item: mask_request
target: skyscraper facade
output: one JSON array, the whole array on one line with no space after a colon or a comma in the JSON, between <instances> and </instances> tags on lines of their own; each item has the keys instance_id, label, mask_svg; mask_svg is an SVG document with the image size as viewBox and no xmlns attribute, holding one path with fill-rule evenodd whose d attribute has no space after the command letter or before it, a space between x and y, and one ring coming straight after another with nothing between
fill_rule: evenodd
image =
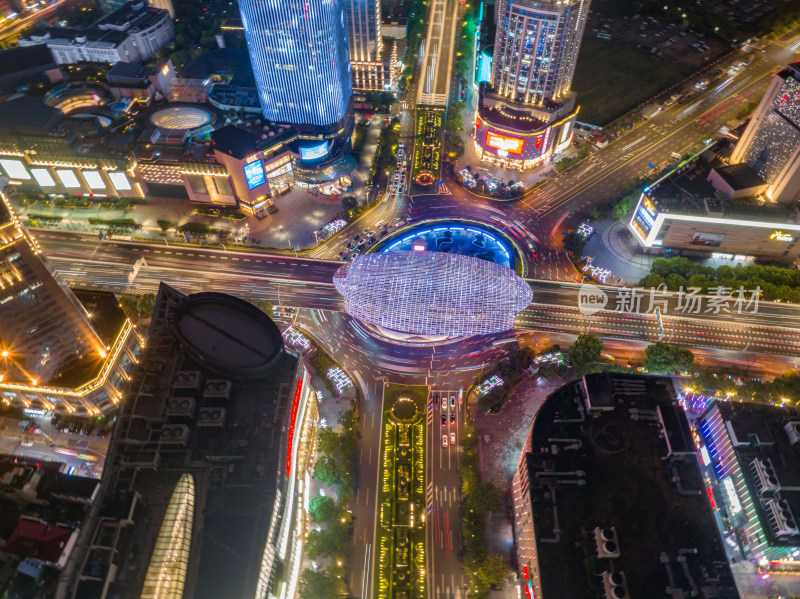
<instances>
[{"instance_id":1,"label":"skyscraper facade","mask_svg":"<svg viewBox=\"0 0 800 599\"><path fill-rule=\"evenodd\" d=\"M345 9L345 3L326 0L247 0L239 3L241 15L263 114L272 121L321 127L329 127L342 121L348 114L352 92Z\"/></svg>"},{"instance_id":2,"label":"skyscraper facade","mask_svg":"<svg viewBox=\"0 0 800 599\"><path fill-rule=\"evenodd\" d=\"M732 165L745 164L751 168L751 173L761 178L761 183L767 186L764 193L770 200L790 204L795 202L800 192L800 67L792 63L773 77L765 94L733 151L730 161Z\"/></svg>"},{"instance_id":3,"label":"skyscraper facade","mask_svg":"<svg viewBox=\"0 0 800 599\"><path fill-rule=\"evenodd\" d=\"M499 0L496 10L497 26L491 83L482 89L475 126L475 149L482 160L503 166L524 170L540 164L570 144L576 113L576 96L570 89L591 0Z\"/></svg>"},{"instance_id":4,"label":"skyscraper facade","mask_svg":"<svg viewBox=\"0 0 800 599\"><path fill-rule=\"evenodd\" d=\"M35 241L21 225L2 189L8 181L0 178L0 381L16 380L38 384L49 381L56 374L64 371L91 357L105 356L106 346L92 325L85 310L68 288L55 279Z\"/></svg>"},{"instance_id":5,"label":"skyscraper facade","mask_svg":"<svg viewBox=\"0 0 800 599\"><path fill-rule=\"evenodd\" d=\"M526 104L539 104L560 98L569 92L588 11L588 3L583 0L507 0L501 3L499 16L502 20L498 27L494 51L493 86L501 95Z\"/></svg>"},{"instance_id":6,"label":"skyscraper facade","mask_svg":"<svg viewBox=\"0 0 800 599\"><path fill-rule=\"evenodd\" d=\"M396 55L391 48L384 47L381 32L381 13L380 0L346 0L345 5L353 86L355 90L373 91L393 89L396 82L394 67Z\"/></svg>"}]
</instances>

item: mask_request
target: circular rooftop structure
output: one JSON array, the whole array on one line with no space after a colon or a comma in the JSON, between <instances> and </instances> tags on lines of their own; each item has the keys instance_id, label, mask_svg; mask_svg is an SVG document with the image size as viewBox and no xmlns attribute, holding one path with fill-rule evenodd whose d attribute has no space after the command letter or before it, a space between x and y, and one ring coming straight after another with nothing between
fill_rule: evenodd
<instances>
[{"instance_id":1,"label":"circular rooftop structure","mask_svg":"<svg viewBox=\"0 0 800 599\"><path fill-rule=\"evenodd\" d=\"M334 276L334 286L344 296L346 313L376 328L386 337L411 343L440 342L456 338L495 333L511 329L517 314L528 306L532 299L531 287L510 268L472 256L414 250L385 252L361 255L339 268Z\"/></svg>"},{"instance_id":2,"label":"circular rooftop structure","mask_svg":"<svg viewBox=\"0 0 800 599\"><path fill-rule=\"evenodd\" d=\"M214 115L209 111L198 106L175 106L161 109L157 111L150 116L151 123L158 128L172 130L190 130L202 127L210 123L214 120Z\"/></svg>"},{"instance_id":3,"label":"circular rooftop structure","mask_svg":"<svg viewBox=\"0 0 800 599\"><path fill-rule=\"evenodd\" d=\"M191 137L199 137L212 131L223 124L224 118L221 112L213 106L187 103L168 103L146 108L139 115L149 127L161 131L162 136L166 136L170 139L184 139L187 135Z\"/></svg>"},{"instance_id":4,"label":"circular rooftop structure","mask_svg":"<svg viewBox=\"0 0 800 599\"><path fill-rule=\"evenodd\" d=\"M283 340L277 325L262 311L245 301L226 294L212 293L196 293L188 297L177 312L175 322L177 334L185 351L198 362L225 376L245 378L261 376L269 371L280 358L283 348Z\"/></svg>"}]
</instances>

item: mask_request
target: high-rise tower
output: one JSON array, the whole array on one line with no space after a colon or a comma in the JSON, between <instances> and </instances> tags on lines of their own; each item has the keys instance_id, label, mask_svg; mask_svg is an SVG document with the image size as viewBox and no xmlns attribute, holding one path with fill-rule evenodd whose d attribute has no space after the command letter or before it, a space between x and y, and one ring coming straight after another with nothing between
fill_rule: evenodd
<instances>
[{"instance_id":1,"label":"high-rise tower","mask_svg":"<svg viewBox=\"0 0 800 599\"><path fill-rule=\"evenodd\" d=\"M69 289L54 278L35 241L21 225L2 189L8 181L0 177L0 380L17 380L37 384L49 381L54 376L91 357L105 357L106 346L90 322L86 312Z\"/></svg>"},{"instance_id":2,"label":"high-rise tower","mask_svg":"<svg viewBox=\"0 0 800 599\"><path fill-rule=\"evenodd\" d=\"M381 32L381 13L380 0L346 0L345 5L353 86L356 90L384 90L394 88L395 80L391 48L384 48Z\"/></svg>"},{"instance_id":3,"label":"high-rise tower","mask_svg":"<svg viewBox=\"0 0 800 599\"><path fill-rule=\"evenodd\" d=\"M521 170L537 165L570 143L575 116L575 95L570 89L588 13L590 0L499 0L496 8L497 26L491 87L482 88L476 123L476 151L483 160Z\"/></svg>"},{"instance_id":4,"label":"high-rise tower","mask_svg":"<svg viewBox=\"0 0 800 599\"><path fill-rule=\"evenodd\" d=\"M239 5L263 115L272 121L320 127L335 126L348 116L352 89L344 2L327 0L241 0Z\"/></svg>"}]
</instances>

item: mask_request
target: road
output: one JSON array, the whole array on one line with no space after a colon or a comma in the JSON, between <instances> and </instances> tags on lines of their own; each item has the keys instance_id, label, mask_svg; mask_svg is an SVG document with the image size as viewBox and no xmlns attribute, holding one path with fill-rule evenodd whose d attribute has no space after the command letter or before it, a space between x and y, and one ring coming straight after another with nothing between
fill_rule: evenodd
<instances>
[{"instance_id":1,"label":"road","mask_svg":"<svg viewBox=\"0 0 800 599\"><path fill-rule=\"evenodd\" d=\"M445 107L448 100L455 46L458 21L459 4L458 0L433 0L428 8L427 21L428 28L426 33L422 67L419 76L421 81L419 87L418 104Z\"/></svg>"},{"instance_id":2,"label":"road","mask_svg":"<svg viewBox=\"0 0 800 599\"><path fill-rule=\"evenodd\" d=\"M220 291L243 297L267 299L281 305L330 310L343 310L343 300L333 286L332 277L341 264L337 262L245 252L228 252L221 249L105 241L60 232L39 236L40 243L59 276L71 286L113 291L155 291L162 279L185 292ZM678 311L679 293L664 293L651 297L649 291L636 293L638 301L627 288L593 286L607 296L605 309L592 316L583 315L578 306L579 283L528 279L533 292L534 302L518 316L516 326L520 329L577 334L591 332L603 338L655 341L659 335L653 308L660 304L663 317L664 338L688 347L703 347L752 351L800 356L800 306L770 302L749 303L751 294L745 293L742 305L730 300L713 312L712 301L707 298L693 310ZM129 286L128 277L140 257L146 262L140 267L133 286Z\"/></svg>"},{"instance_id":3,"label":"road","mask_svg":"<svg viewBox=\"0 0 800 599\"><path fill-rule=\"evenodd\" d=\"M461 444L465 420L465 409L463 397L458 388L434 384L430 396L439 395L440 407L429 405L427 417L426 438L427 449L426 484L426 534L428 585L430 598L460 599L466 595L467 581L458 558L462 544L460 520L461 486L459 471Z\"/></svg>"}]
</instances>

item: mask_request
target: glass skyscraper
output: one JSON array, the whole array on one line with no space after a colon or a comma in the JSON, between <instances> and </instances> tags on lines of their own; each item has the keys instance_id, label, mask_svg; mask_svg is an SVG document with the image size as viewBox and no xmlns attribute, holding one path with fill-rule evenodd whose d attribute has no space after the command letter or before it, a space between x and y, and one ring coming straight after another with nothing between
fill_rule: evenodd
<instances>
[{"instance_id":1,"label":"glass skyscraper","mask_svg":"<svg viewBox=\"0 0 800 599\"><path fill-rule=\"evenodd\" d=\"M341 121L347 114L352 91L347 31L344 2L331 0L240 0L239 6L263 114L269 120L300 125L329 126Z\"/></svg>"}]
</instances>

